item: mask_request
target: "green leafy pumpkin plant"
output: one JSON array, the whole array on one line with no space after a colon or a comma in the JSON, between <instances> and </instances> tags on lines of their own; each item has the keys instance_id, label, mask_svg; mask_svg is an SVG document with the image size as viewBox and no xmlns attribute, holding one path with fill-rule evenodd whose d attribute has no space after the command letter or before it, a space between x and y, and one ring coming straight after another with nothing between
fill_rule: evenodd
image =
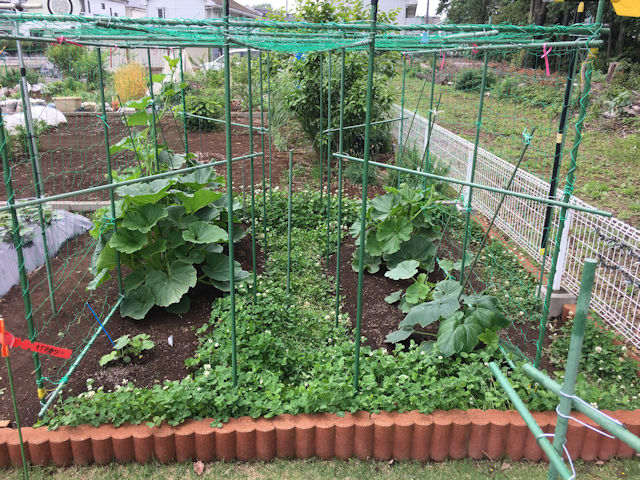
<instances>
[{"instance_id":1,"label":"green leafy pumpkin plant","mask_svg":"<svg viewBox=\"0 0 640 480\"><path fill-rule=\"evenodd\" d=\"M120 337L115 341L113 350L100 358L99 365L104 366L111 362L120 359L125 363L129 363L136 357L141 358L144 351L152 349L155 345L148 334L140 334L131 338L128 334L127 334Z\"/></svg>"}]
</instances>

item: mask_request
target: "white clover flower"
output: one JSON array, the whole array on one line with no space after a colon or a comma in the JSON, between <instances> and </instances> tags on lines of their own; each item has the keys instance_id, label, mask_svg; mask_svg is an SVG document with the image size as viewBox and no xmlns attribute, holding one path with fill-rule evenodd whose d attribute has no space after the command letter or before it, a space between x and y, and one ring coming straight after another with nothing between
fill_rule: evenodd
<instances>
[{"instance_id":1,"label":"white clover flower","mask_svg":"<svg viewBox=\"0 0 640 480\"><path fill-rule=\"evenodd\" d=\"M330 318L330 315L326 314L328 315L325 315L324 319L326 320L330 320L331 316Z\"/></svg>"},{"instance_id":2,"label":"white clover flower","mask_svg":"<svg viewBox=\"0 0 640 480\"><path fill-rule=\"evenodd\" d=\"M214 344L214 348L218 348L219 347L219 343L217 342Z\"/></svg>"},{"instance_id":3,"label":"white clover flower","mask_svg":"<svg viewBox=\"0 0 640 480\"><path fill-rule=\"evenodd\" d=\"M601 353L602 351L602 347L600 346L596 346L595 349L596 353Z\"/></svg>"},{"instance_id":4,"label":"white clover flower","mask_svg":"<svg viewBox=\"0 0 640 480\"><path fill-rule=\"evenodd\" d=\"M619 357L618 360L618 361L623 362L624 360L624 358L623 357Z\"/></svg>"},{"instance_id":5,"label":"white clover flower","mask_svg":"<svg viewBox=\"0 0 640 480\"><path fill-rule=\"evenodd\" d=\"M622 346L621 349L624 353L625 352L627 351L627 347L626 346Z\"/></svg>"},{"instance_id":6,"label":"white clover flower","mask_svg":"<svg viewBox=\"0 0 640 480\"><path fill-rule=\"evenodd\" d=\"M207 370L205 371L210 370L211 370L211 366L210 364L206 364L203 366L204 370Z\"/></svg>"},{"instance_id":7,"label":"white clover flower","mask_svg":"<svg viewBox=\"0 0 640 480\"><path fill-rule=\"evenodd\" d=\"M617 375L617 379L620 380L622 379L622 376L621 375Z\"/></svg>"},{"instance_id":8,"label":"white clover flower","mask_svg":"<svg viewBox=\"0 0 640 480\"><path fill-rule=\"evenodd\" d=\"M443 356L440 355L436 358L438 358L438 360L443 360Z\"/></svg>"},{"instance_id":9,"label":"white clover flower","mask_svg":"<svg viewBox=\"0 0 640 480\"><path fill-rule=\"evenodd\" d=\"M203 374L206 378L207 377L210 375L211 371L209 370L205 370Z\"/></svg>"},{"instance_id":10,"label":"white clover flower","mask_svg":"<svg viewBox=\"0 0 640 480\"><path fill-rule=\"evenodd\" d=\"M597 402L593 402L589 404L592 406L592 407L597 409L598 407L598 406Z\"/></svg>"},{"instance_id":11,"label":"white clover flower","mask_svg":"<svg viewBox=\"0 0 640 480\"><path fill-rule=\"evenodd\" d=\"M525 314L525 312L524 311L520 311L519 314L519 316L524 316Z\"/></svg>"}]
</instances>

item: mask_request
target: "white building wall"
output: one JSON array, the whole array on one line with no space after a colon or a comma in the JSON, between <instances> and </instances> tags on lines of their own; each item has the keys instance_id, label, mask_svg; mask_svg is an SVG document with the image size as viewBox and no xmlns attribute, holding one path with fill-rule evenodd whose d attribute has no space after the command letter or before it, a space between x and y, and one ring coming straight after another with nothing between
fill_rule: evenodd
<instances>
[{"instance_id":1,"label":"white building wall","mask_svg":"<svg viewBox=\"0 0 640 480\"><path fill-rule=\"evenodd\" d=\"M147 16L152 17L158 17L158 9L164 8L165 16L167 18L182 18L205 19L205 4L204 0L148 0L147 5Z\"/></svg>"},{"instance_id":2,"label":"white building wall","mask_svg":"<svg viewBox=\"0 0 640 480\"><path fill-rule=\"evenodd\" d=\"M86 15L122 16L126 16L126 8L124 2L117 2L110 0L86 0Z\"/></svg>"}]
</instances>

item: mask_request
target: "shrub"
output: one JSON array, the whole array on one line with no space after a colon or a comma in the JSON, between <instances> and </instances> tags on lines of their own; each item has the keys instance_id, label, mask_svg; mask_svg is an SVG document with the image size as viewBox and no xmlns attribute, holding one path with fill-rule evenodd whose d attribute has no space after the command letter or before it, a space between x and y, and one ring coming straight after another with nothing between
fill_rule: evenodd
<instances>
[{"instance_id":1,"label":"shrub","mask_svg":"<svg viewBox=\"0 0 640 480\"><path fill-rule=\"evenodd\" d=\"M122 102L138 99L145 95L147 88L147 80L145 75L146 71L142 65L136 62L132 62L119 68L114 75L114 82L116 92Z\"/></svg>"},{"instance_id":2,"label":"shrub","mask_svg":"<svg viewBox=\"0 0 640 480\"><path fill-rule=\"evenodd\" d=\"M221 118L224 111L223 91L219 89L207 87L209 88L197 89L186 95L185 99L186 109L188 113L211 118L217 119ZM187 129L193 131L212 131L221 128L221 124L211 121L187 116L186 121Z\"/></svg>"},{"instance_id":3,"label":"shrub","mask_svg":"<svg viewBox=\"0 0 640 480\"><path fill-rule=\"evenodd\" d=\"M0 69L0 85L8 87L12 87L18 84L21 78L19 69L4 68L6 69ZM41 78L39 73L31 69L26 69L26 78L27 82L31 84L38 83Z\"/></svg>"},{"instance_id":4,"label":"shrub","mask_svg":"<svg viewBox=\"0 0 640 480\"><path fill-rule=\"evenodd\" d=\"M464 70L457 75L454 80L454 89L465 91L480 91L482 81L483 71L482 69L467 69L469 70ZM490 89L497 79L493 73L488 71L486 77L486 89Z\"/></svg>"},{"instance_id":5,"label":"shrub","mask_svg":"<svg viewBox=\"0 0 640 480\"><path fill-rule=\"evenodd\" d=\"M47 59L57 67L64 76L79 79L84 79L90 83L94 83L98 81L98 72L100 67L98 61L97 51L73 45L50 45L45 52ZM103 69L105 60L107 59L103 59Z\"/></svg>"}]
</instances>

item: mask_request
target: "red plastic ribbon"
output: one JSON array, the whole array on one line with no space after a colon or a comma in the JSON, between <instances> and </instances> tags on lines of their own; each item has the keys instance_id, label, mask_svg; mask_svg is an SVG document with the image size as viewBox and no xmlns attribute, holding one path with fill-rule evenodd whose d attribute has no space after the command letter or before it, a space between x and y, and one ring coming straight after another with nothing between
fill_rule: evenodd
<instances>
[{"instance_id":1,"label":"red plastic ribbon","mask_svg":"<svg viewBox=\"0 0 640 480\"><path fill-rule=\"evenodd\" d=\"M544 43L543 46L543 53L540 57L545 59L546 76L550 76L549 62L548 55L551 52L552 48L551 46L547 51L546 48L546 43Z\"/></svg>"},{"instance_id":2,"label":"red plastic ribbon","mask_svg":"<svg viewBox=\"0 0 640 480\"><path fill-rule=\"evenodd\" d=\"M0 318L0 341L2 346L1 351L2 357L9 357L9 348L17 347L22 349L56 357L67 359L71 357L72 350L38 342L32 342L27 339L21 339L4 330L4 319Z\"/></svg>"},{"instance_id":3,"label":"red plastic ribbon","mask_svg":"<svg viewBox=\"0 0 640 480\"><path fill-rule=\"evenodd\" d=\"M445 56L445 52L443 50L442 55L442 59L441 61L440 70L444 69Z\"/></svg>"},{"instance_id":4,"label":"red plastic ribbon","mask_svg":"<svg viewBox=\"0 0 640 480\"><path fill-rule=\"evenodd\" d=\"M477 53L480 51L476 48L472 48L472 53ZM473 42L472 47L476 47L478 46L475 42L474 44Z\"/></svg>"},{"instance_id":5,"label":"red plastic ribbon","mask_svg":"<svg viewBox=\"0 0 640 480\"><path fill-rule=\"evenodd\" d=\"M80 44L66 39L64 36L61 36L56 38L58 44L62 44L65 43L73 45L80 47L82 47L84 46Z\"/></svg>"}]
</instances>

